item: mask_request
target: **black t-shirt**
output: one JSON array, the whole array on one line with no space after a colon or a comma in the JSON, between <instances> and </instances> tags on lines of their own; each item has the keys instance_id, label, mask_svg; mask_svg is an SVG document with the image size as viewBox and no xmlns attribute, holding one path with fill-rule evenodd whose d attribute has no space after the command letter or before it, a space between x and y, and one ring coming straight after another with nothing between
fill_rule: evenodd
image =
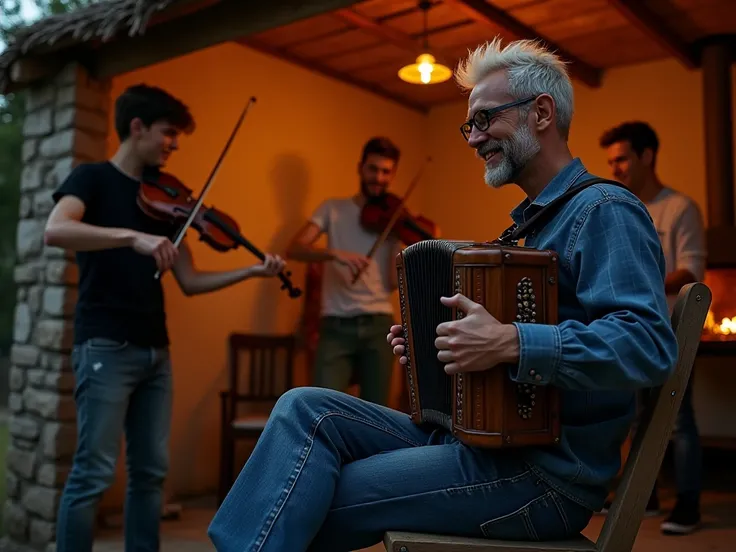
<instances>
[{"instance_id":1,"label":"black t-shirt","mask_svg":"<svg viewBox=\"0 0 736 552\"><path fill-rule=\"evenodd\" d=\"M161 280L154 278L158 266L153 257L137 253L130 246L105 250L76 252L79 269L79 293L75 314L75 344L94 337L104 337L128 342L142 346L164 347L169 344ZM56 203L65 195L74 195L85 203L85 212L82 222L97 226L125 228L155 235L164 235L173 240L178 227L146 216L137 204L137 195L140 183L122 172L109 162L80 164L70 174L53 196Z\"/></svg>"}]
</instances>

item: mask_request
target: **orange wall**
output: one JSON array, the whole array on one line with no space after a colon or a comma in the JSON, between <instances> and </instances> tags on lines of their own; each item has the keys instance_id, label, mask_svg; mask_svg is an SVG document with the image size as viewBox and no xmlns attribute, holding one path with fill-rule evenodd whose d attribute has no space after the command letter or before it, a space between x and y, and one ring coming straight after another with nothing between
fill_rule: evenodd
<instances>
[{"instance_id":1,"label":"orange wall","mask_svg":"<svg viewBox=\"0 0 736 552\"><path fill-rule=\"evenodd\" d=\"M140 81L163 86L189 104L199 124L195 135L183 138L180 152L171 159L168 169L199 191L248 96L258 96L207 198L207 203L223 208L240 222L246 236L263 250L282 252L287 240L324 197L351 194L357 186L355 168L361 146L373 134L386 134L396 141L404 152L395 189L401 195L427 152L433 157L432 167L408 204L439 223L445 238L492 239L510 223L508 212L523 196L514 186L493 192L483 184L483 168L457 130L466 113L466 101L458 94L458 102L437 107L426 117L362 91L233 44L226 44L120 77L113 82L112 98L129 85ZM172 457L170 490L185 494L213 491L217 483L219 431L217 391L225 386L225 339L231 331L278 333L296 330L303 302L289 300L273 280L248 282L213 294L185 299L170 276L164 277L175 374L175 397L171 447ZM666 61L610 71L601 89L594 91L576 83L576 109L570 147L595 172L608 177L604 154L597 146L598 135L609 126L638 116L651 122L659 132L662 144L658 170L666 183L692 196L705 212L705 177L700 74L682 69L676 62ZM189 233L198 266L210 270L230 269L256 261L248 252L217 253L195 241ZM123 467L119 467L120 481L105 502L109 504L122 502ZM297 285L303 284L303 266L292 266ZM111 125L109 152L118 146Z\"/></svg>"},{"instance_id":2,"label":"orange wall","mask_svg":"<svg viewBox=\"0 0 736 552\"><path fill-rule=\"evenodd\" d=\"M244 235L263 251L283 252L286 243L320 201L329 196L350 196L358 186L356 168L364 141L377 134L390 136L403 151L395 189L401 194L415 174L426 148L426 119L422 115L367 93L233 44L225 44L116 78L112 87L112 101L127 86L140 82L162 86L188 104L198 123L194 134L185 137L166 168L199 193L249 96L257 96L207 196L206 203L221 208L239 222ZM175 393L171 447L170 489L177 493L197 493L217 488L219 441L219 390L225 388L225 344L229 332L289 333L297 329L303 300L293 300L280 290L276 279L253 280L210 294L187 298L179 291L171 274L164 277L175 381ZM223 255L198 242L195 230L188 233L197 266L205 270L226 270L259 262L245 249ZM125 470L120 465L118 482L105 501L107 505L121 503ZM294 283L303 288L304 265L292 265ZM118 144L110 115L109 153L113 153Z\"/></svg>"}]
</instances>

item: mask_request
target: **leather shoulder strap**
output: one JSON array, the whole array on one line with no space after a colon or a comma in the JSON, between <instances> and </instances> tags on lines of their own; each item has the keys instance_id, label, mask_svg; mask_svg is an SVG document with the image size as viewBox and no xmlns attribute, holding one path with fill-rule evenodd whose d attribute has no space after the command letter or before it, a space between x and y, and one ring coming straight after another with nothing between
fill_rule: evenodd
<instances>
[{"instance_id":1,"label":"leather shoulder strap","mask_svg":"<svg viewBox=\"0 0 736 552\"><path fill-rule=\"evenodd\" d=\"M545 206L527 221L523 224L518 226L515 224L510 227L499 237L498 241L504 243L510 242L513 246L520 240L524 238L533 229L541 228L545 224L556 214L561 207L576 195L592 185L604 183L626 188L622 183L613 180L596 177L591 179L587 180L576 186L571 188Z\"/></svg>"}]
</instances>

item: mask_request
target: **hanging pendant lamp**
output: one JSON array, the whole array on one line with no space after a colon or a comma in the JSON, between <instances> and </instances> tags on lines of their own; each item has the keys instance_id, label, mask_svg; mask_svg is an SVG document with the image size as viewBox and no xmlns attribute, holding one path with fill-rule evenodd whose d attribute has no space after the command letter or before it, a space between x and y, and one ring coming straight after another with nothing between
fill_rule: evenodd
<instances>
[{"instance_id":1,"label":"hanging pendant lamp","mask_svg":"<svg viewBox=\"0 0 736 552\"><path fill-rule=\"evenodd\" d=\"M428 52L429 48L428 43L428 16L427 12L431 4L429 1L420 1L419 8L423 10L424 18L424 52L416 58L416 63L402 67L398 72L399 78L406 82L413 84L432 84L444 82L450 79L452 75L452 70L441 64L437 63L433 55Z\"/></svg>"}]
</instances>

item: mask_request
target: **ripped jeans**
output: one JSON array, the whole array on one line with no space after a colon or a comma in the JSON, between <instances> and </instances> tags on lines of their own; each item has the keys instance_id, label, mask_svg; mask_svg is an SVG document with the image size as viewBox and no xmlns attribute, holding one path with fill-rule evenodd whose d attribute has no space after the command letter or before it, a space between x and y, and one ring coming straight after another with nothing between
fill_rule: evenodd
<instances>
[{"instance_id":1,"label":"ripped jeans","mask_svg":"<svg viewBox=\"0 0 736 552\"><path fill-rule=\"evenodd\" d=\"M484 451L467 447L443 430L429 430L416 426L406 414L333 390L303 387L290 390L279 399L253 452L209 526L208 533L218 552L348 552L378 544L387 530L439 533L471 537L519 540L554 540L575 536L587 526L593 512L564 497L545 484L511 451Z\"/></svg>"}]
</instances>

